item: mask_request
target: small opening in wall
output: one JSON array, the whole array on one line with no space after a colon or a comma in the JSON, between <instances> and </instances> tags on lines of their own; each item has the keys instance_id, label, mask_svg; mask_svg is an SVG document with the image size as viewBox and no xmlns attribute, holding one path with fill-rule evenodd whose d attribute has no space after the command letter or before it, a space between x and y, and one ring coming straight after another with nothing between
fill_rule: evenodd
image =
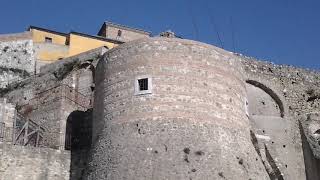
<instances>
[{"instance_id":1,"label":"small opening in wall","mask_svg":"<svg viewBox=\"0 0 320 180\"><path fill-rule=\"evenodd\" d=\"M139 91L143 91L148 90L148 78L144 78L142 79L138 79Z\"/></svg>"},{"instance_id":2,"label":"small opening in wall","mask_svg":"<svg viewBox=\"0 0 320 180\"><path fill-rule=\"evenodd\" d=\"M48 43L52 43L52 38L48 37L45 37L45 42Z\"/></svg>"},{"instance_id":3,"label":"small opening in wall","mask_svg":"<svg viewBox=\"0 0 320 180\"><path fill-rule=\"evenodd\" d=\"M120 37L122 36L122 31L120 30L118 30L117 36Z\"/></svg>"},{"instance_id":4,"label":"small opening in wall","mask_svg":"<svg viewBox=\"0 0 320 180\"><path fill-rule=\"evenodd\" d=\"M141 77L136 77L135 80L135 95L150 94L152 93L152 78L148 76L139 76Z\"/></svg>"}]
</instances>

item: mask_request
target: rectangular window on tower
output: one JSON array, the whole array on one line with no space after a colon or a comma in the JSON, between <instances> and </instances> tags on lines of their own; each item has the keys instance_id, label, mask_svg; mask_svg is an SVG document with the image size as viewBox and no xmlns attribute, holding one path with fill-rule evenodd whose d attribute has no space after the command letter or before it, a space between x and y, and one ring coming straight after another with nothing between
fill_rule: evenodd
<instances>
[{"instance_id":1,"label":"rectangular window on tower","mask_svg":"<svg viewBox=\"0 0 320 180\"><path fill-rule=\"evenodd\" d=\"M139 76L141 77L136 77L135 80L135 95L150 94L152 93L152 78L149 76Z\"/></svg>"},{"instance_id":2,"label":"rectangular window on tower","mask_svg":"<svg viewBox=\"0 0 320 180\"><path fill-rule=\"evenodd\" d=\"M138 81L139 87L139 91L149 90L148 89L148 78L142 78L144 79L139 79Z\"/></svg>"}]
</instances>

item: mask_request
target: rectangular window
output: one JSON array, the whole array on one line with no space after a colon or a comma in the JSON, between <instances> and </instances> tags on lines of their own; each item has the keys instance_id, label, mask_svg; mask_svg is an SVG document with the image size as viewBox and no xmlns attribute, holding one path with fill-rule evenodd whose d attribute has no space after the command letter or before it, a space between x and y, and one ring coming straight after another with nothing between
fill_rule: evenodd
<instances>
[{"instance_id":1,"label":"rectangular window","mask_svg":"<svg viewBox=\"0 0 320 180\"><path fill-rule=\"evenodd\" d=\"M140 79L138 80L139 88L140 91L148 90L148 78L143 78L145 79Z\"/></svg>"},{"instance_id":2,"label":"rectangular window","mask_svg":"<svg viewBox=\"0 0 320 180\"><path fill-rule=\"evenodd\" d=\"M152 93L152 78L149 76L140 76L135 78L135 93L134 93L135 95L150 94Z\"/></svg>"},{"instance_id":3,"label":"rectangular window","mask_svg":"<svg viewBox=\"0 0 320 180\"><path fill-rule=\"evenodd\" d=\"M52 43L52 38L46 37L45 38L45 42L48 43Z\"/></svg>"}]
</instances>

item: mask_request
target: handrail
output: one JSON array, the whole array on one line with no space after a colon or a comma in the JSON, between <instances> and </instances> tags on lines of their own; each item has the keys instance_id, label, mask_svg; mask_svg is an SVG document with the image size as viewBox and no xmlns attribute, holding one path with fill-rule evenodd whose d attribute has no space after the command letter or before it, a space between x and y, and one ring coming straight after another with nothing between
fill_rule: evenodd
<instances>
[{"instance_id":1,"label":"handrail","mask_svg":"<svg viewBox=\"0 0 320 180\"><path fill-rule=\"evenodd\" d=\"M24 104L19 105L22 107L30 103L28 103L28 102L40 99L40 97L37 97L40 95L53 90L57 88L65 88L63 87L69 88L66 90L72 90L78 98L76 99L84 99L90 102L91 98L77 91L68 85L66 84L61 84L47 89L36 94L36 97L32 98L27 102ZM64 95L65 93L63 94L61 94L60 97L64 97L70 100L83 107L84 108L88 108L91 106L85 106L69 97L69 96ZM69 92L63 89L62 89L62 91Z\"/></svg>"},{"instance_id":2,"label":"handrail","mask_svg":"<svg viewBox=\"0 0 320 180\"><path fill-rule=\"evenodd\" d=\"M44 129L43 127L34 121L30 119L26 119L21 113L17 112L16 111L17 116L19 119L24 121L25 122L29 121L30 122L32 126L39 127L40 126L41 130L45 131L45 127Z\"/></svg>"},{"instance_id":3,"label":"handrail","mask_svg":"<svg viewBox=\"0 0 320 180\"><path fill-rule=\"evenodd\" d=\"M17 127L15 124L14 130L12 133L14 134L12 140L14 145L18 145L17 144L25 146L29 144L29 143L32 139L34 134L36 135L35 144L36 147L40 146L39 145L40 138L43 138L43 136L45 129L40 125L30 119L25 118L24 116L17 112L16 113L16 117L15 121L19 120L24 122L22 127Z\"/></svg>"},{"instance_id":4,"label":"handrail","mask_svg":"<svg viewBox=\"0 0 320 180\"><path fill-rule=\"evenodd\" d=\"M87 97L87 96L77 91L68 85L66 84L59 84L61 85L57 85L47 89L38 93L35 94L38 95L39 95L54 89L56 88L65 86L69 88L70 89L71 89L76 92L76 93L81 95L85 97ZM38 99L38 97L33 97L35 98L31 98L29 101L34 99Z\"/></svg>"}]
</instances>

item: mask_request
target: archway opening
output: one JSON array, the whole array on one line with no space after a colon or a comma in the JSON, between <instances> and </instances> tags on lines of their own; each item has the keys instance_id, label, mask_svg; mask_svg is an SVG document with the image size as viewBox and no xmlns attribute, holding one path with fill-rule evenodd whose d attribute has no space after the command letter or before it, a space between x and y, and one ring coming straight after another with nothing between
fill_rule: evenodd
<instances>
[{"instance_id":1,"label":"archway opening","mask_svg":"<svg viewBox=\"0 0 320 180\"><path fill-rule=\"evenodd\" d=\"M92 133L92 109L85 112L76 110L71 113L70 114L67 119L65 142L65 150L71 150L71 154L70 175L70 180L77 180L84 176L85 169L87 164L87 159L89 150L91 145Z\"/></svg>"},{"instance_id":2,"label":"archway opening","mask_svg":"<svg viewBox=\"0 0 320 180\"><path fill-rule=\"evenodd\" d=\"M258 115L262 115L267 114L265 115L279 116L283 118L285 114L284 110L284 106L283 103L277 94L271 89L265 85L259 82L252 80L248 80L246 81L247 85L248 94L249 108L249 112L251 109L251 113L255 113ZM251 103L251 108L250 106Z\"/></svg>"},{"instance_id":3,"label":"archway opening","mask_svg":"<svg viewBox=\"0 0 320 180\"><path fill-rule=\"evenodd\" d=\"M67 121L66 129L65 144L65 149L68 150L77 150L90 148L91 143L92 129L92 124L91 111L85 111L87 112L80 111L76 110L78 111L74 111L68 116Z\"/></svg>"}]
</instances>

